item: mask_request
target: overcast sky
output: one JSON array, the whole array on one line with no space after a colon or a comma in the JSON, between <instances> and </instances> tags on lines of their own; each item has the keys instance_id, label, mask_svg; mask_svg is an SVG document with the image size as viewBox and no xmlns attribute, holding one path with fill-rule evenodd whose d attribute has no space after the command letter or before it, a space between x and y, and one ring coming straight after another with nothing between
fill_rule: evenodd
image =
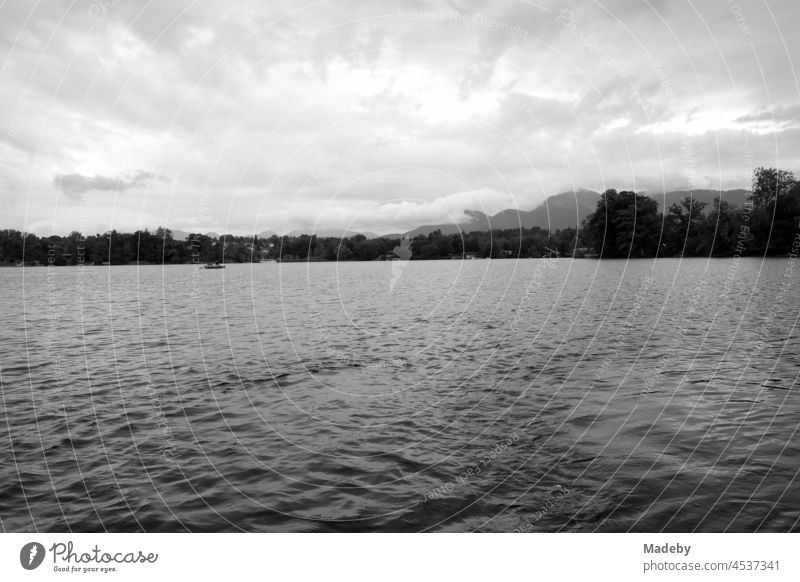
<instances>
[{"instance_id":1,"label":"overcast sky","mask_svg":"<svg viewBox=\"0 0 800 582\"><path fill-rule=\"evenodd\" d=\"M285 1L231 3L117 0L24 2L0 0L0 228L26 229L41 234L156 228L242 233L298 228L307 231L346 227L383 233L462 219L464 208L493 213L508 207L531 209L549 195L576 188L650 191L748 187L752 168L761 165L800 170L800 83L793 69L800 56L798 1L754 0L553 2L549 1L447 2Z\"/></svg>"}]
</instances>

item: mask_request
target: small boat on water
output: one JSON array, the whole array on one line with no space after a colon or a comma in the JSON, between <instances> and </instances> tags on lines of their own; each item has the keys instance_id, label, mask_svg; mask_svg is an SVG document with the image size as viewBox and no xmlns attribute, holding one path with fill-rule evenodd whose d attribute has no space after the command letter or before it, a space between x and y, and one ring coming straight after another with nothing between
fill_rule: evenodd
<instances>
[{"instance_id":1,"label":"small boat on water","mask_svg":"<svg viewBox=\"0 0 800 582\"><path fill-rule=\"evenodd\" d=\"M226 267L218 262L215 263L208 263L205 265L205 269L223 269Z\"/></svg>"}]
</instances>

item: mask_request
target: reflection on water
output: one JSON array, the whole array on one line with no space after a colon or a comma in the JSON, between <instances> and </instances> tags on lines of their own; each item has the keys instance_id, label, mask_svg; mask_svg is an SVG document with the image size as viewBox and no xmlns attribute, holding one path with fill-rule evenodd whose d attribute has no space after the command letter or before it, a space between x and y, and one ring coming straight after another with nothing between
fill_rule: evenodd
<instances>
[{"instance_id":1,"label":"reflection on water","mask_svg":"<svg viewBox=\"0 0 800 582\"><path fill-rule=\"evenodd\" d=\"M391 263L343 263L230 265L223 271L197 271L188 266L61 268L0 269L3 309L2 402L0 488L0 524L5 531L230 531L690 531L796 531L800 514L797 375L799 368L797 283L784 275L788 259L705 260L599 261L561 260L408 262L394 271Z\"/></svg>"}]
</instances>

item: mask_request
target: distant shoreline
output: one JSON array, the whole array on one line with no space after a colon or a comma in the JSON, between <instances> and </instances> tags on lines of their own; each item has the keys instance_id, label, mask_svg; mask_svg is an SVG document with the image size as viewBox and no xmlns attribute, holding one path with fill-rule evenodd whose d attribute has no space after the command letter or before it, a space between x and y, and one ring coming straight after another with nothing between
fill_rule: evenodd
<instances>
[{"instance_id":1,"label":"distant shoreline","mask_svg":"<svg viewBox=\"0 0 800 582\"><path fill-rule=\"evenodd\" d=\"M37 264L16 265L11 263L0 263L0 268L16 268L23 269L55 267L68 269L80 267L89 268L116 267L178 267L195 266L201 269L205 269L205 263L200 264L188 262L180 263L164 263L142 262L138 263L111 264L59 265ZM563 259L609 262L636 261L675 261L728 260L734 258L730 256L700 256L640 257L600 257L564 256ZM366 264L392 262L377 260L370 261L350 260L298 260L268 261L223 263L224 266L271 264L310 264L361 263ZM450 259L446 258L432 259L410 259L414 262L445 262L457 260L467 262L475 261L479 262L497 260L507 261L548 260L547 256L541 257L508 257L468 259ZM792 258L792 254L776 255L754 255L742 256L736 260L747 259L754 260L758 259L769 260L787 259Z\"/></svg>"}]
</instances>

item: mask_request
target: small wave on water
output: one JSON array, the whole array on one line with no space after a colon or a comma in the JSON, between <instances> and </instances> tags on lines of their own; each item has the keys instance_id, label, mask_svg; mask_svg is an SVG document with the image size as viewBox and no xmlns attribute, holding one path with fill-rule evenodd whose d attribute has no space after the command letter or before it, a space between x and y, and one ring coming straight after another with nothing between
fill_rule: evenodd
<instances>
[{"instance_id":1,"label":"small wave on water","mask_svg":"<svg viewBox=\"0 0 800 582\"><path fill-rule=\"evenodd\" d=\"M645 263L630 263L621 285L618 274L598 275L594 261L560 261L534 299L522 299L536 260L519 261L411 262L391 289L380 264L292 265L258 271L233 265L225 270L225 295L218 294L216 278L194 298L162 296L162 287L177 290L193 282L182 268L110 268L110 278L93 282L92 302L82 301L65 278L57 318L35 317L52 311L35 272L26 274L26 290L1 316L8 349L1 358L0 485L0 526L11 531L796 531L800 514L796 333L791 312L780 312L769 320L774 338L787 338L754 355L755 330L766 320L769 302L747 307L747 297L725 297L726 317L711 284L704 286L688 326L685 303L669 294L671 286L686 288L699 276L700 263L663 261L654 275ZM631 306L642 278L655 276L643 307L632 316ZM17 287L17 269L0 270L0 290ZM703 276L724 278L727 266L721 259ZM777 259L760 276L779 276L782 266ZM741 274L760 268L742 259Z\"/></svg>"}]
</instances>

